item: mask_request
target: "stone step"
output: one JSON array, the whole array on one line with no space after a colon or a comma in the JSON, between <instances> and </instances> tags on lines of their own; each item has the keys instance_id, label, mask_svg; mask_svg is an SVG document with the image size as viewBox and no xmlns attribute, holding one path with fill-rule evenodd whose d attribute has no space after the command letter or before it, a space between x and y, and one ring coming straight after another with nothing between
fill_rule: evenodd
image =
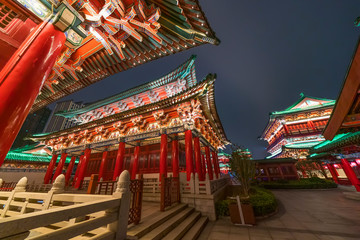
<instances>
[{"instance_id":1,"label":"stone step","mask_svg":"<svg viewBox=\"0 0 360 240\"><path fill-rule=\"evenodd\" d=\"M127 232L128 238L135 239L137 239L143 236L163 223L180 212L187 208L187 204L179 204L163 212L157 212L148 216L145 218L143 218L139 224L134 226L130 227Z\"/></svg>"},{"instance_id":2,"label":"stone step","mask_svg":"<svg viewBox=\"0 0 360 240\"><path fill-rule=\"evenodd\" d=\"M197 239L205 227L208 221L208 217L204 216L200 218L184 236L182 239L183 240L193 240Z\"/></svg>"},{"instance_id":3,"label":"stone step","mask_svg":"<svg viewBox=\"0 0 360 240\"><path fill-rule=\"evenodd\" d=\"M186 208L186 209L169 219L165 222L142 237L139 239L144 240L156 240L161 239L167 234L174 228L187 218L194 210L193 208Z\"/></svg>"},{"instance_id":4,"label":"stone step","mask_svg":"<svg viewBox=\"0 0 360 240\"><path fill-rule=\"evenodd\" d=\"M201 216L201 213L199 212L194 212L189 216L181 223L170 232L162 239L165 240L178 240L182 238L185 234L196 222Z\"/></svg>"}]
</instances>

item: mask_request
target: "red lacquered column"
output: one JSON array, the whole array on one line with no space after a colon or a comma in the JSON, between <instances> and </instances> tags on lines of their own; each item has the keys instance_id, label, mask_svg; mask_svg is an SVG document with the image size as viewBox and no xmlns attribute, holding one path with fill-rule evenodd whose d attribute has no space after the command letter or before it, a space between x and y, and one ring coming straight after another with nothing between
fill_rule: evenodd
<instances>
[{"instance_id":1,"label":"red lacquered column","mask_svg":"<svg viewBox=\"0 0 360 240\"><path fill-rule=\"evenodd\" d=\"M106 160L108 151L104 151L103 153L100 167L98 179L99 179L99 182L103 177L105 172L106 166L106 162L107 164Z\"/></svg>"},{"instance_id":2,"label":"red lacquered column","mask_svg":"<svg viewBox=\"0 0 360 240\"><path fill-rule=\"evenodd\" d=\"M217 153L215 151L211 151L211 153L213 160L214 171L217 179L219 178L219 166L218 162Z\"/></svg>"},{"instance_id":3,"label":"red lacquered column","mask_svg":"<svg viewBox=\"0 0 360 240\"><path fill-rule=\"evenodd\" d=\"M75 163L76 156L72 156L66 172L65 179L66 186L67 186L73 169L73 167Z\"/></svg>"},{"instance_id":4,"label":"red lacquered column","mask_svg":"<svg viewBox=\"0 0 360 240\"><path fill-rule=\"evenodd\" d=\"M345 159L341 159L341 163L346 174L348 178L352 184L356 189L359 193L360 191L360 182L351 166L349 162Z\"/></svg>"},{"instance_id":5,"label":"red lacquered column","mask_svg":"<svg viewBox=\"0 0 360 240\"><path fill-rule=\"evenodd\" d=\"M172 141L172 157L173 177L179 177L179 146L177 138Z\"/></svg>"},{"instance_id":6,"label":"red lacquered column","mask_svg":"<svg viewBox=\"0 0 360 240\"><path fill-rule=\"evenodd\" d=\"M201 155L201 157L202 163L201 161L202 165L202 169L204 180L206 175L206 170L205 157L202 153Z\"/></svg>"},{"instance_id":7,"label":"red lacquered column","mask_svg":"<svg viewBox=\"0 0 360 240\"><path fill-rule=\"evenodd\" d=\"M187 181L189 181L192 173L194 172L193 160L193 156L192 139L192 134L191 130L186 130L185 133L185 147L186 163Z\"/></svg>"},{"instance_id":8,"label":"red lacquered column","mask_svg":"<svg viewBox=\"0 0 360 240\"><path fill-rule=\"evenodd\" d=\"M159 179L161 182L161 177L163 173L167 178L167 135L165 134L161 134L160 154L160 170Z\"/></svg>"},{"instance_id":9,"label":"red lacquered column","mask_svg":"<svg viewBox=\"0 0 360 240\"><path fill-rule=\"evenodd\" d=\"M330 172L335 183L339 184L338 175L338 174L335 168L332 164L327 164L328 169Z\"/></svg>"},{"instance_id":10,"label":"red lacquered column","mask_svg":"<svg viewBox=\"0 0 360 240\"><path fill-rule=\"evenodd\" d=\"M72 184L72 186L74 186L77 180L79 172L80 172L81 164L82 164L84 155L81 155L79 159L79 160L76 171L75 172L74 178Z\"/></svg>"},{"instance_id":11,"label":"red lacquered column","mask_svg":"<svg viewBox=\"0 0 360 240\"><path fill-rule=\"evenodd\" d=\"M61 174L66 160L67 154L68 153L62 153L57 167L52 180L53 181Z\"/></svg>"},{"instance_id":12,"label":"red lacquered column","mask_svg":"<svg viewBox=\"0 0 360 240\"><path fill-rule=\"evenodd\" d=\"M52 158L48 166L48 168L44 178L44 184L48 184L51 178L53 170L57 160L58 156L59 155L55 154L52 157Z\"/></svg>"},{"instance_id":13,"label":"red lacquered column","mask_svg":"<svg viewBox=\"0 0 360 240\"><path fill-rule=\"evenodd\" d=\"M205 146L206 161L207 163L207 171L209 175L209 179L212 180L213 180L213 172L211 160L210 154L210 150L208 146Z\"/></svg>"},{"instance_id":14,"label":"red lacquered column","mask_svg":"<svg viewBox=\"0 0 360 240\"><path fill-rule=\"evenodd\" d=\"M32 32L13 55L7 63L0 73L0 140L0 167L5 158L33 104L44 82L51 72L57 58L60 53L66 39L65 34L56 28L50 23L45 21Z\"/></svg>"},{"instance_id":15,"label":"red lacquered column","mask_svg":"<svg viewBox=\"0 0 360 240\"><path fill-rule=\"evenodd\" d=\"M89 148L87 148L84 153L84 154L78 175L76 182L74 187L77 189L80 188L81 185L84 178L85 172L86 172L87 164L88 164L91 152L91 149Z\"/></svg>"},{"instance_id":16,"label":"red lacquered column","mask_svg":"<svg viewBox=\"0 0 360 240\"><path fill-rule=\"evenodd\" d=\"M134 160L132 168L131 180L136 179L136 175L138 172L139 160L140 146L136 146L134 150Z\"/></svg>"},{"instance_id":17,"label":"red lacquered column","mask_svg":"<svg viewBox=\"0 0 360 240\"><path fill-rule=\"evenodd\" d=\"M113 181L115 181L119 176L123 169L124 164L125 148L125 142L120 142L119 145L117 155L116 161L115 168L113 176Z\"/></svg>"},{"instance_id":18,"label":"red lacquered column","mask_svg":"<svg viewBox=\"0 0 360 240\"><path fill-rule=\"evenodd\" d=\"M202 181L204 180L202 167L201 160L201 153L199 137L194 137L194 153L196 168L197 173L198 173L199 180Z\"/></svg>"}]
</instances>

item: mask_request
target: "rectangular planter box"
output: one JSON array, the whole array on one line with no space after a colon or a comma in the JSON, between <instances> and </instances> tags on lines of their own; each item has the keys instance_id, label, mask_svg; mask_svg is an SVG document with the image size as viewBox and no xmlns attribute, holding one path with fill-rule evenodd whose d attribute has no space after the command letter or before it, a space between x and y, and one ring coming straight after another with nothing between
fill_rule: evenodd
<instances>
[{"instance_id":1,"label":"rectangular planter box","mask_svg":"<svg viewBox=\"0 0 360 240\"><path fill-rule=\"evenodd\" d=\"M241 207L243 212L244 220L246 224L250 224L254 225L256 223L255 220L254 212L252 206L249 204L241 204ZM237 224L241 224L241 220L239 211L237 203L230 203L229 206L229 210L231 221L232 223Z\"/></svg>"}]
</instances>

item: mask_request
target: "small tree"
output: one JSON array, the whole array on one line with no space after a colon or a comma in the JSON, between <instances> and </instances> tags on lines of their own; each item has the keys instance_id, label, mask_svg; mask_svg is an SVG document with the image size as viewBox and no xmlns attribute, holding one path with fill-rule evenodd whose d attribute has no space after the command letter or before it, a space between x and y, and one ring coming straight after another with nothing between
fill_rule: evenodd
<instances>
[{"instance_id":1,"label":"small tree","mask_svg":"<svg viewBox=\"0 0 360 240\"><path fill-rule=\"evenodd\" d=\"M230 162L229 160L231 170L234 175L239 181L241 185L240 186L241 193L244 197L248 198L249 196L249 192L251 183L254 178L256 173L256 169L255 164L251 159L250 154L248 154L248 151L243 148L239 147L234 147L231 155Z\"/></svg>"}]
</instances>

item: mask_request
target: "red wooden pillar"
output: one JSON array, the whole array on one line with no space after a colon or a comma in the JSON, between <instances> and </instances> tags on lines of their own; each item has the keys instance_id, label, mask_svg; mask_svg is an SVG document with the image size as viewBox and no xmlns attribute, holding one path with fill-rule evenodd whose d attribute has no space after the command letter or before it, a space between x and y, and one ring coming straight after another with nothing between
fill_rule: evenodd
<instances>
[{"instance_id":1,"label":"red wooden pillar","mask_svg":"<svg viewBox=\"0 0 360 240\"><path fill-rule=\"evenodd\" d=\"M67 168L66 174L65 177L65 181L67 187L68 185L68 184L73 168L73 167L75 163L76 156L72 156L69 164Z\"/></svg>"},{"instance_id":2,"label":"red wooden pillar","mask_svg":"<svg viewBox=\"0 0 360 240\"><path fill-rule=\"evenodd\" d=\"M215 151L211 151L211 153L213 161L214 171L217 179L219 178L219 174L220 170L218 161L217 154Z\"/></svg>"},{"instance_id":3,"label":"red wooden pillar","mask_svg":"<svg viewBox=\"0 0 360 240\"><path fill-rule=\"evenodd\" d=\"M56 178L61 174L62 174L62 171L66 160L67 154L68 153L62 153L57 167L53 177L52 182L55 181Z\"/></svg>"},{"instance_id":4,"label":"red wooden pillar","mask_svg":"<svg viewBox=\"0 0 360 240\"><path fill-rule=\"evenodd\" d=\"M116 160L115 168L113 176L113 181L117 180L117 179L122 171L124 166L125 147L125 142L120 142L119 145Z\"/></svg>"},{"instance_id":5,"label":"red wooden pillar","mask_svg":"<svg viewBox=\"0 0 360 240\"><path fill-rule=\"evenodd\" d=\"M211 160L210 154L210 150L208 146L205 146L206 161L207 163L207 170L209 177L210 180L213 180L213 172Z\"/></svg>"},{"instance_id":6,"label":"red wooden pillar","mask_svg":"<svg viewBox=\"0 0 360 240\"><path fill-rule=\"evenodd\" d=\"M66 39L65 34L54 27L51 23L44 21L28 36L4 67L0 73L0 130L0 166L1 166L23 123L29 112L45 81L51 72L56 60L62 49ZM51 179L47 179L47 182Z\"/></svg>"},{"instance_id":7,"label":"red wooden pillar","mask_svg":"<svg viewBox=\"0 0 360 240\"><path fill-rule=\"evenodd\" d=\"M134 150L134 160L132 168L131 180L136 179L136 175L138 172L139 164L139 160L140 146L136 146Z\"/></svg>"},{"instance_id":8,"label":"red wooden pillar","mask_svg":"<svg viewBox=\"0 0 360 240\"><path fill-rule=\"evenodd\" d=\"M347 176L349 180L359 193L360 191L360 182L351 166L349 162L345 159L341 159L341 164L343 168L343 169Z\"/></svg>"},{"instance_id":9,"label":"red wooden pillar","mask_svg":"<svg viewBox=\"0 0 360 240\"><path fill-rule=\"evenodd\" d=\"M173 177L179 177L179 146L178 141L179 140L176 139L172 140L172 159Z\"/></svg>"},{"instance_id":10,"label":"red wooden pillar","mask_svg":"<svg viewBox=\"0 0 360 240\"><path fill-rule=\"evenodd\" d=\"M194 137L194 154L196 167L196 171L198 174L199 180L201 181L205 180L203 173L201 161L201 153L199 137Z\"/></svg>"},{"instance_id":11,"label":"red wooden pillar","mask_svg":"<svg viewBox=\"0 0 360 240\"><path fill-rule=\"evenodd\" d=\"M51 178L53 171L54 168L57 160L58 156L57 154L54 154L51 159L50 163L49 163L47 171L44 178L44 184L48 184Z\"/></svg>"},{"instance_id":12,"label":"red wooden pillar","mask_svg":"<svg viewBox=\"0 0 360 240\"><path fill-rule=\"evenodd\" d=\"M167 177L167 135L165 134L161 134L160 154L160 170L159 179L161 182L161 178L164 174L165 177Z\"/></svg>"},{"instance_id":13,"label":"red wooden pillar","mask_svg":"<svg viewBox=\"0 0 360 240\"><path fill-rule=\"evenodd\" d=\"M84 153L84 154L78 175L76 182L74 187L77 189L80 188L81 185L85 175L86 170L89 160L91 152L91 149L89 148L87 148Z\"/></svg>"},{"instance_id":14,"label":"red wooden pillar","mask_svg":"<svg viewBox=\"0 0 360 240\"><path fill-rule=\"evenodd\" d=\"M186 130L185 133L185 149L186 161L186 165L187 181L189 181L191 176L191 173L194 173L193 158L192 138L192 134L191 130Z\"/></svg>"},{"instance_id":15,"label":"red wooden pillar","mask_svg":"<svg viewBox=\"0 0 360 240\"><path fill-rule=\"evenodd\" d=\"M205 179L206 173L206 167L204 154L201 154L201 158L202 170L204 179Z\"/></svg>"},{"instance_id":16,"label":"red wooden pillar","mask_svg":"<svg viewBox=\"0 0 360 240\"><path fill-rule=\"evenodd\" d=\"M335 183L338 184L339 184L338 175L338 174L334 166L332 165L334 164L327 164L328 169L330 172Z\"/></svg>"},{"instance_id":17,"label":"red wooden pillar","mask_svg":"<svg viewBox=\"0 0 360 240\"><path fill-rule=\"evenodd\" d=\"M105 171L107 166L105 165L107 164L106 160L108 151L104 151L103 153L100 167L98 179L99 179L100 182L104 176Z\"/></svg>"},{"instance_id":18,"label":"red wooden pillar","mask_svg":"<svg viewBox=\"0 0 360 240\"><path fill-rule=\"evenodd\" d=\"M76 171L75 172L74 178L72 184L72 186L74 186L77 180L78 176L81 166L81 163L82 165L84 155L81 155L79 159L79 160Z\"/></svg>"}]
</instances>

